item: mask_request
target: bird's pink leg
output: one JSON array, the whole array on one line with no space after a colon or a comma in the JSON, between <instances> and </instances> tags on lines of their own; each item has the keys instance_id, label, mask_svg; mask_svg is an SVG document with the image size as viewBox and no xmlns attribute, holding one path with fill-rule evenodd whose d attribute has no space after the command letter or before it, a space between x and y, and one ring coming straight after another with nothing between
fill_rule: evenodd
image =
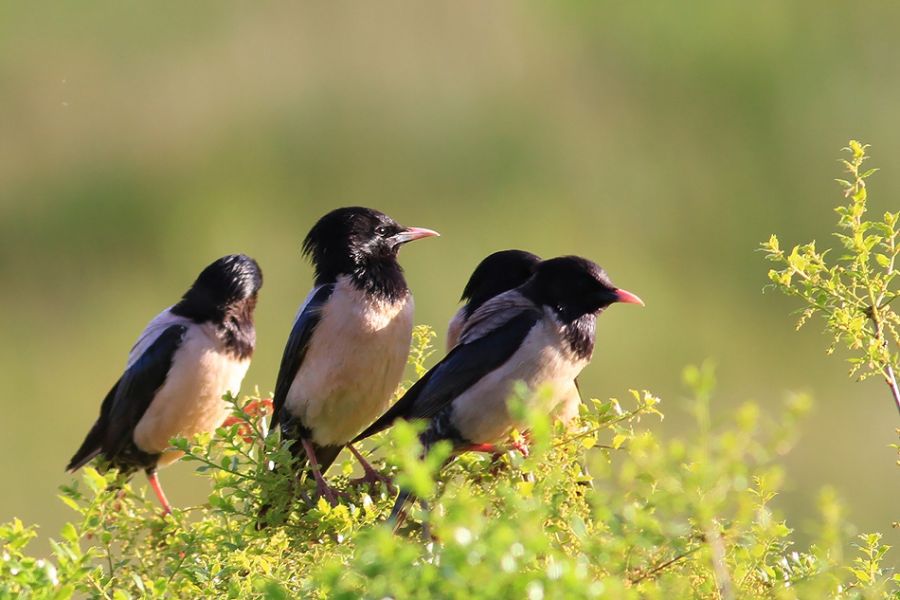
<instances>
[{"instance_id":1,"label":"bird's pink leg","mask_svg":"<svg viewBox=\"0 0 900 600\"><path fill-rule=\"evenodd\" d=\"M163 508L163 515L171 514L172 510L160 483L156 471L147 474L149 482L159 501Z\"/></svg>"},{"instance_id":2,"label":"bird's pink leg","mask_svg":"<svg viewBox=\"0 0 900 600\"><path fill-rule=\"evenodd\" d=\"M479 452L492 454L496 454L501 453L495 444L471 444L463 447L459 450L463 452L470 451Z\"/></svg>"},{"instance_id":3,"label":"bird's pink leg","mask_svg":"<svg viewBox=\"0 0 900 600\"><path fill-rule=\"evenodd\" d=\"M391 478L380 473L375 469L371 465L351 443L346 446L356 458L360 464L364 471L364 476L350 480L351 485L361 485L366 484L373 488L377 482L382 482L390 490L394 489Z\"/></svg>"},{"instance_id":4,"label":"bird's pink leg","mask_svg":"<svg viewBox=\"0 0 900 600\"><path fill-rule=\"evenodd\" d=\"M462 447L459 452L472 451L492 454L498 457L506 450L494 444L472 444ZM526 440L519 439L517 440L512 440L510 444L510 448L516 450L521 453L523 457L529 457L529 448Z\"/></svg>"},{"instance_id":5,"label":"bird's pink leg","mask_svg":"<svg viewBox=\"0 0 900 600\"><path fill-rule=\"evenodd\" d=\"M300 439L309 459L312 472L316 482L316 491L318 496L324 496L329 503L333 506L337 505L335 493L322 476L321 471L312 443L306 439Z\"/></svg>"}]
</instances>

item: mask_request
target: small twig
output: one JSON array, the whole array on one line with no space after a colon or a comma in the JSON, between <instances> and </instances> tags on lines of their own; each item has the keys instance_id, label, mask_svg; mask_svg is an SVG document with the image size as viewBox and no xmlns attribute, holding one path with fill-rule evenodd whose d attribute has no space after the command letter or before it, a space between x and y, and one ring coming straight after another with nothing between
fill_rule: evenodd
<instances>
[{"instance_id":1,"label":"small twig","mask_svg":"<svg viewBox=\"0 0 900 600\"><path fill-rule=\"evenodd\" d=\"M109 573L110 579L113 579L115 575L115 571L112 559L111 552L111 548L109 543L105 543L106 554L107 564L108 562Z\"/></svg>"},{"instance_id":2,"label":"small twig","mask_svg":"<svg viewBox=\"0 0 900 600\"><path fill-rule=\"evenodd\" d=\"M632 585L636 585L642 581L653 576L677 562L689 556L699 550L701 546L697 546L689 550L683 552L643 573L636 578L629 580Z\"/></svg>"},{"instance_id":3,"label":"small twig","mask_svg":"<svg viewBox=\"0 0 900 600\"><path fill-rule=\"evenodd\" d=\"M167 583L171 584L183 565L186 560L188 555L187 551L181 551L182 555L179 560L169 577L168 576ZM191 541L192 543L195 541L192 537Z\"/></svg>"},{"instance_id":4,"label":"small twig","mask_svg":"<svg viewBox=\"0 0 900 600\"><path fill-rule=\"evenodd\" d=\"M708 528L705 536L711 551L711 560L717 588L719 593L719 597L728 600L733 600L735 597L732 580L726 564L726 554L722 536L713 523Z\"/></svg>"},{"instance_id":5,"label":"small twig","mask_svg":"<svg viewBox=\"0 0 900 600\"><path fill-rule=\"evenodd\" d=\"M625 413L615 419L603 423L599 426L578 434L563 438L553 445L554 448L566 445L570 443L600 432L617 423L631 419L635 417L643 412L643 406L637 410ZM598 444L594 447L605 447Z\"/></svg>"},{"instance_id":6,"label":"small twig","mask_svg":"<svg viewBox=\"0 0 900 600\"><path fill-rule=\"evenodd\" d=\"M884 335L882 322L879 315L878 310L874 308L877 304L872 297L873 303L866 313L868 318L872 321L875 327L875 336L883 345L887 354L887 358L884 366L882 369L882 373L894 399L898 412L900 412L900 391L894 371L890 362L890 353L887 340Z\"/></svg>"},{"instance_id":7,"label":"small twig","mask_svg":"<svg viewBox=\"0 0 900 600\"><path fill-rule=\"evenodd\" d=\"M110 599L110 596L97 581L92 578L88 580L97 590L101 594L103 598Z\"/></svg>"},{"instance_id":8,"label":"small twig","mask_svg":"<svg viewBox=\"0 0 900 600\"><path fill-rule=\"evenodd\" d=\"M891 364L887 364L884 370L884 374L885 380L892 394L899 413L900 411L900 388L898 388L898 384Z\"/></svg>"},{"instance_id":9,"label":"small twig","mask_svg":"<svg viewBox=\"0 0 900 600\"><path fill-rule=\"evenodd\" d=\"M189 451L185 452L185 456L202 463L214 469L228 473L249 481L256 481L256 478L227 468L223 468L222 466L211 461L201 456Z\"/></svg>"}]
</instances>

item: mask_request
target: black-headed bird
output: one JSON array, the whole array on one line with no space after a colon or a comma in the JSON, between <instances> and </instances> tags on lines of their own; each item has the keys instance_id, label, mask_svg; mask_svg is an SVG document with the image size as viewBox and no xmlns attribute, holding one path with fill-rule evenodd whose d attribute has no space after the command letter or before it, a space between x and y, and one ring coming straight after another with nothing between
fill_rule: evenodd
<instances>
[{"instance_id":1,"label":"black-headed bird","mask_svg":"<svg viewBox=\"0 0 900 600\"><path fill-rule=\"evenodd\" d=\"M502 293L517 287L531 277L536 266L542 260L537 255L523 250L510 249L494 252L483 259L475 268L465 286L461 298L465 303L452 318L448 325L446 347L448 352L458 343L460 334L473 313L487 301Z\"/></svg>"},{"instance_id":2,"label":"black-headed bird","mask_svg":"<svg viewBox=\"0 0 900 600\"><path fill-rule=\"evenodd\" d=\"M66 469L73 472L99 455L104 461L100 468L115 467L127 476L143 468L165 512L170 513L171 509L157 477L157 469L179 459L183 453L170 448L169 439L214 431L228 416L229 408L223 397L226 393L237 394L252 357L256 339L253 315L262 281L262 273L256 261L243 254L223 256L205 268L178 303L164 310L147 325L130 352L124 372L102 402L100 415Z\"/></svg>"},{"instance_id":3,"label":"black-headed bird","mask_svg":"<svg viewBox=\"0 0 900 600\"><path fill-rule=\"evenodd\" d=\"M636 295L615 287L604 270L589 260L572 255L544 261L538 264L532 277L519 287L499 295L486 302L472 314L460 336L459 343L415 384L383 415L353 441L359 440L387 428L398 418L427 420L426 428L419 436L425 451L441 440L449 440L455 453L490 447L517 425L506 406L515 382L523 382L529 390L549 389L551 393L549 411L554 410L579 372L588 364L594 348L596 316L616 301L644 305ZM404 506L411 498L409 491L402 491L389 518L398 525Z\"/></svg>"},{"instance_id":4,"label":"black-headed bird","mask_svg":"<svg viewBox=\"0 0 900 600\"><path fill-rule=\"evenodd\" d=\"M447 352L457 345L461 333L475 311L491 298L521 285L531 277L541 260L537 255L523 250L510 249L492 253L486 257L477 265L465 287L461 299L466 302L457 312L449 323L447 333ZM581 398L577 380L573 380L562 395L562 399L553 416L565 425L578 415Z\"/></svg>"},{"instance_id":5,"label":"black-headed bird","mask_svg":"<svg viewBox=\"0 0 900 600\"><path fill-rule=\"evenodd\" d=\"M299 310L285 348L275 387L273 425L279 424L283 439L293 440L292 452L315 479L317 494L335 504L335 494L322 476L346 444L365 470L364 480L372 482L381 478L349 442L386 410L402 376L410 349L413 320L413 299L397 259L398 250L404 243L439 234L429 229L402 226L383 213L363 207L348 207L335 210L323 216L313 227L303 242L303 252L311 258L315 272L314 287Z\"/></svg>"}]
</instances>

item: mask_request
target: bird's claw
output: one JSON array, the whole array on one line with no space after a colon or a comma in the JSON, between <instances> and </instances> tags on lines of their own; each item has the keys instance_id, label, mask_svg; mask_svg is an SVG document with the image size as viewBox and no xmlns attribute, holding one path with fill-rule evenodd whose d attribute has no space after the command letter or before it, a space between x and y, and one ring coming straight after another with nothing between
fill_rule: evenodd
<instances>
[{"instance_id":1,"label":"bird's claw","mask_svg":"<svg viewBox=\"0 0 900 600\"><path fill-rule=\"evenodd\" d=\"M333 507L338 506L338 498L347 498L346 492L339 491L324 483L321 484L317 483L314 498L317 502L319 498L323 498Z\"/></svg>"},{"instance_id":2,"label":"bird's claw","mask_svg":"<svg viewBox=\"0 0 900 600\"><path fill-rule=\"evenodd\" d=\"M339 491L330 486L321 476L316 476L315 479L316 484L314 493L311 499L307 503L310 505L314 505L320 498L324 498L332 507L338 506L338 497L347 499L347 493ZM304 498L307 498L304 493Z\"/></svg>"},{"instance_id":3,"label":"bird's claw","mask_svg":"<svg viewBox=\"0 0 900 600\"><path fill-rule=\"evenodd\" d=\"M526 441L522 439L516 439L511 443L511 448L518 451L524 458L528 458L530 452L529 447Z\"/></svg>"},{"instance_id":4,"label":"bird's claw","mask_svg":"<svg viewBox=\"0 0 900 600\"><path fill-rule=\"evenodd\" d=\"M362 477L354 478L349 481L349 484L353 486L358 486L367 485L370 489L374 489L378 483L382 483L390 492L394 492L396 489L393 484L392 478L386 475L381 474L373 469L370 470L366 469Z\"/></svg>"},{"instance_id":5,"label":"bird's claw","mask_svg":"<svg viewBox=\"0 0 900 600\"><path fill-rule=\"evenodd\" d=\"M315 492L312 497L310 504L316 503L319 499L324 498L328 502L330 506L334 507L338 504L335 493L332 489L327 487L322 489L317 488Z\"/></svg>"}]
</instances>

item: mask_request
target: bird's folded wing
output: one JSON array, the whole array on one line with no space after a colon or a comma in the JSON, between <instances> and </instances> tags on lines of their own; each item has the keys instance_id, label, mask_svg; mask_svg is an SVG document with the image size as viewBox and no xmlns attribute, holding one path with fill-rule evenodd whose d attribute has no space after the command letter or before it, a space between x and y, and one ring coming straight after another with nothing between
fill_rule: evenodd
<instances>
[{"instance_id":1,"label":"bird's folded wing","mask_svg":"<svg viewBox=\"0 0 900 600\"><path fill-rule=\"evenodd\" d=\"M132 367L150 347L163 332L173 325L183 325L188 326L192 323L191 320L185 317L173 314L170 306L154 317L145 328L133 346L130 351L125 369Z\"/></svg>"},{"instance_id":2,"label":"bird's folded wing","mask_svg":"<svg viewBox=\"0 0 900 600\"><path fill-rule=\"evenodd\" d=\"M510 319L524 311L537 311L534 303L515 290L510 290L496 296L483 304L466 320L465 325L459 335L459 343L466 343L474 341L488 334L507 323Z\"/></svg>"},{"instance_id":3,"label":"bird's folded wing","mask_svg":"<svg viewBox=\"0 0 900 600\"><path fill-rule=\"evenodd\" d=\"M461 342L437 365L430 370L395 404L381 417L354 439L354 442L370 436L389 427L397 418L410 419L429 419L482 378L503 364L513 356L542 315L530 304L526 309L508 313L506 321L476 339Z\"/></svg>"},{"instance_id":4,"label":"bird's folded wing","mask_svg":"<svg viewBox=\"0 0 900 600\"><path fill-rule=\"evenodd\" d=\"M285 401L289 390L304 359L315 329L321 318L322 308L334 290L334 284L327 284L315 288L309 295L305 303L298 312L284 351L277 379L273 397L273 416L271 427L275 428L281 417L280 413Z\"/></svg>"},{"instance_id":5,"label":"bird's folded wing","mask_svg":"<svg viewBox=\"0 0 900 600\"><path fill-rule=\"evenodd\" d=\"M181 344L188 329L188 325L178 324L167 327L144 352L128 367L115 388L115 394L110 405L103 446L104 452L111 456L118 454L133 438L133 431L149 407L157 392L164 383L173 361L174 356ZM101 410L107 408L105 402Z\"/></svg>"}]
</instances>

